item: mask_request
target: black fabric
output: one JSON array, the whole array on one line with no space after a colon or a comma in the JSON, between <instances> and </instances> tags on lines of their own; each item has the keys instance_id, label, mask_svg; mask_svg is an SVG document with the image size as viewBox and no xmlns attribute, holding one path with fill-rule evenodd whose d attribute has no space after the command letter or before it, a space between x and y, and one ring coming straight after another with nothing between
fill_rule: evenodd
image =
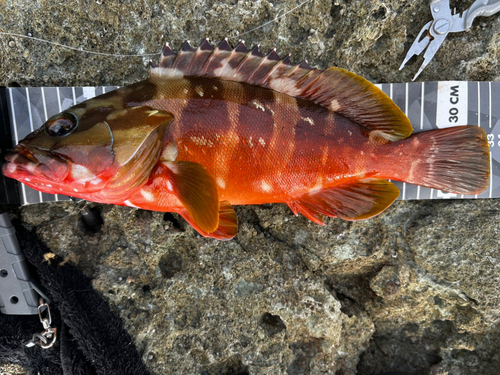
<instances>
[{"instance_id":1,"label":"black fabric","mask_svg":"<svg viewBox=\"0 0 500 375\"><path fill-rule=\"evenodd\" d=\"M51 375L144 375L149 374L136 349L131 338L124 329L121 320L113 314L107 302L93 288L89 279L69 263L61 264L61 259L57 257L48 262L42 256L50 250L38 241L35 235L21 228L17 228L19 241L27 259L36 269L42 286L51 300L50 306L53 322L52 327L57 327L57 344L49 349L43 349L37 346L29 348L23 345L26 340L31 339L32 334L43 330L38 316L12 316L0 314L0 363L10 363L17 364L29 369L30 374Z\"/></svg>"}]
</instances>

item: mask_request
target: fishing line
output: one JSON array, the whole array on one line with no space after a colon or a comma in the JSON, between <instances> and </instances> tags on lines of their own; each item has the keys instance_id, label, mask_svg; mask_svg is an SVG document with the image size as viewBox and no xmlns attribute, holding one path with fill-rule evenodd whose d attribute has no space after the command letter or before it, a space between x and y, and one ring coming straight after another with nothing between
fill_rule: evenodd
<instances>
[{"instance_id":1,"label":"fishing line","mask_svg":"<svg viewBox=\"0 0 500 375\"><path fill-rule=\"evenodd\" d=\"M235 36L229 37L231 38L235 38L252 32L264 27L265 26L284 17L290 13L301 7L307 3L311 1L312 0L305 0L305 1L301 3L292 9L277 17L255 28L237 35Z\"/></svg>"},{"instance_id":2,"label":"fishing line","mask_svg":"<svg viewBox=\"0 0 500 375\"><path fill-rule=\"evenodd\" d=\"M62 44L44 39L28 35L24 35L15 33L5 32L0 31L0 35L6 36L10 36L33 40L38 42L50 44L56 46L60 48L72 50L76 51L100 56L117 57L143 57L156 56L160 55L160 52L156 53L136 54L118 54L99 52L85 50L82 48L73 47ZM274 22L282 18L311 1L312 0L306 0L301 3L283 14L278 16L271 20L264 23L259 26L247 31L237 35L229 37L230 39L240 37L243 35L248 34L264 27L269 24Z\"/></svg>"},{"instance_id":3,"label":"fishing line","mask_svg":"<svg viewBox=\"0 0 500 375\"><path fill-rule=\"evenodd\" d=\"M18 34L14 33L4 32L0 32L0 35L5 35L18 37L28 39L34 40L36 41L54 45L63 48L71 50L80 51L78 52L86 53L103 56L124 57L139 57L156 56L161 53L136 54L117 54L98 52L90 51L79 48L69 46L65 45L55 42L31 36Z\"/></svg>"}]
</instances>

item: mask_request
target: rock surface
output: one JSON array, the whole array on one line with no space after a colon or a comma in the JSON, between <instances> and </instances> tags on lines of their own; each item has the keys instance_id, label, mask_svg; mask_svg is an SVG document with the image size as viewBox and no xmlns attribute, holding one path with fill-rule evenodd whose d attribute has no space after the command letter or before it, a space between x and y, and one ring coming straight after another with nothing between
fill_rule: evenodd
<instances>
[{"instance_id":1,"label":"rock surface","mask_svg":"<svg viewBox=\"0 0 500 375\"><path fill-rule=\"evenodd\" d=\"M237 207L241 233L232 241L220 242L200 237L179 216L104 205L88 204L102 214L103 226L95 233L84 226L79 212L84 202L28 206L13 212L14 217L35 229L54 253L70 259L94 280L94 284L125 323L152 374L334 374L338 375L395 373L413 375L500 374L500 300L498 289L500 274L500 200L494 200L398 202L384 214L370 221L350 223L331 218L323 228L301 217L294 217L285 205ZM399 65L421 27L432 18L426 1L310 1L275 22L268 22L301 4L297 1L244 1L218 2L198 0L141 2L124 0L53 3L45 0L0 1L0 30L32 36L93 51L132 54L158 51L163 41L177 48L186 38L196 43L207 37L217 42L227 35L234 44L241 37L250 46L258 43L265 52L275 47L281 56L289 52L296 63L306 57L311 65L324 68L332 65L347 68L375 82L409 82L423 60L416 60L399 73ZM12 36L0 36L1 84L27 86L120 85L146 78L148 58L95 56ZM499 80L500 16L477 19L469 32L450 35L419 80ZM461 11L473 1L456 1L451 4ZM0 373L16 371L0 367Z\"/></svg>"}]
</instances>

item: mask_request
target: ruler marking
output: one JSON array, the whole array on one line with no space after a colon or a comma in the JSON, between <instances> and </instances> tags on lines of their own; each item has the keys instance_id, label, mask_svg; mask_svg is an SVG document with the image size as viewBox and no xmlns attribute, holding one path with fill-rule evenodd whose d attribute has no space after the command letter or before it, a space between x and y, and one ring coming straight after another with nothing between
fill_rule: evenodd
<instances>
[{"instance_id":1,"label":"ruler marking","mask_svg":"<svg viewBox=\"0 0 500 375\"><path fill-rule=\"evenodd\" d=\"M46 105L46 100L45 96L44 87L42 87L41 90L42 98L42 102L44 111L45 121L49 120L48 119L48 117Z\"/></svg>"},{"instance_id":2,"label":"ruler marking","mask_svg":"<svg viewBox=\"0 0 500 375\"><path fill-rule=\"evenodd\" d=\"M425 88L424 82L421 82L421 99L420 118L420 129L423 130L424 116L424 95L425 91L424 86ZM420 185L417 185L417 199L420 199L420 189L421 189Z\"/></svg>"},{"instance_id":3,"label":"ruler marking","mask_svg":"<svg viewBox=\"0 0 500 375\"><path fill-rule=\"evenodd\" d=\"M19 142L19 138L17 125L17 121L14 107L14 103L12 94L12 90L13 89L9 88L10 103L11 105L12 117L14 128L14 132L15 142L16 146ZM21 188L24 201L24 204L29 204L28 199L27 201L26 186L24 183L21 183Z\"/></svg>"},{"instance_id":4,"label":"ruler marking","mask_svg":"<svg viewBox=\"0 0 500 375\"><path fill-rule=\"evenodd\" d=\"M492 198L493 185L492 172L492 155L490 151L490 185L489 194L489 198Z\"/></svg>"},{"instance_id":5,"label":"ruler marking","mask_svg":"<svg viewBox=\"0 0 500 375\"><path fill-rule=\"evenodd\" d=\"M408 116L408 83L405 83L405 115ZM404 181L403 183L402 200L406 200L406 184Z\"/></svg>"},{"instance_id":6,"label":"ruler marking","mask_svg":"<svg viewBox=\"0 0 500 375\"><path fill-rule=\"evenodd\" d=\"M19 141L16 116L14 108L12 93L12 89L10 87L9 90L10 102L11 106L12 116L14 124L14 130L15 144L17 145Z\"/></svg>"},{"instance_id":7,"label":"ruler marking","mask_svg":"<svg viewBox=\"0 0 500 375\"><path fill-rule=\"evenodd\" d=\"M489 82L489 116L488 114L489 120L489 127L491 130L491 120L492 112L491 108L492 106L491 95L492 97L491 90L491 82Z\"/></svg>"},{"instance_id":8,"label":"ruler marking","mask_svg":"<svg viewBox=\"0 0 500 375\"><path fill-rule=\"evenodd\" d=\"M44 89L44 87L41 88L42 99L43 109L44 109L45 123L48 119L48 116L46 104L46 99ZM59 199L58 194L54 194L55 200L55 201L59 201Z\"/></svg>"},{"instance_id":9,"label":"ruler marking","mask_svg":"<svg viewBox=\"0 0 500 375\"><path fill-rule=\"evenodd\" d=\"M33 132L34 131L32 115L30 97L28 88L25 88L25 90L27 98L28 113L29 117L31 132Z\"/></svg>"},{"instance_id":10,"label":"ruler marking","mask_svg":"<svg viewBox=\"0 0 500 375\"><path fill-rule=\"evenodd\" d=\"M56 87L58 106L59 112L63 111L62 110L61 103L60 91L59 87Z\"/></svg>"},{"instance_id":11,"label":"ruler marking","mask_svg":"<svg viewBox=\"0 0 500 375\"><path fill-rule=\"evenodd\" d=\"M28 88L25 88L27 99L28 112L30 124L31 132L33 132L34 131L34 127L32 114L31 107L31 102ZM43 196L41 191L38 191L40 202L43 202Z\"/></svg>"},{"instance_id":12,"label":"ruler marking","mask_svg":"<svg viewBox=\"0 0 500 375\"><path fill-rule=\"evenodd\" d=\"M423 130L424 116L424 82L421 82L421 105L420 122L420 129Z\"/></svg>"}]
</instances>

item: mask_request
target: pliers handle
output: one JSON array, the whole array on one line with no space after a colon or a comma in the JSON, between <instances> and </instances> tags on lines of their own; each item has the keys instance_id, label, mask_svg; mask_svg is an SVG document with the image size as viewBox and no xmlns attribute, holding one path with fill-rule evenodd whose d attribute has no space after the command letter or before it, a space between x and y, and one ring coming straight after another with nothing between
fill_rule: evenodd
<instances>
[{"instance_id":1,"label":"pliers handle","mask_svg":"<svg viewBox=\"0 0 500 375\"><path fill-rule=\"evenodd\" d=\"M479 16L490 16L500 11L500 0L477 0L465 11L460 14L454 13L453 15L449 5L449 0L430 0L430 9L434 20L427 23L421 30L416 39L410 48L399 70L402 70L406 63L415 55L419 55L425 50L424 57L424 61L413 79L413 82L428 64L444 41L448 33L465 31L470 28L475 18ZM425 37L421 37L426 33Z\"/></svg>"}]
</instances>

